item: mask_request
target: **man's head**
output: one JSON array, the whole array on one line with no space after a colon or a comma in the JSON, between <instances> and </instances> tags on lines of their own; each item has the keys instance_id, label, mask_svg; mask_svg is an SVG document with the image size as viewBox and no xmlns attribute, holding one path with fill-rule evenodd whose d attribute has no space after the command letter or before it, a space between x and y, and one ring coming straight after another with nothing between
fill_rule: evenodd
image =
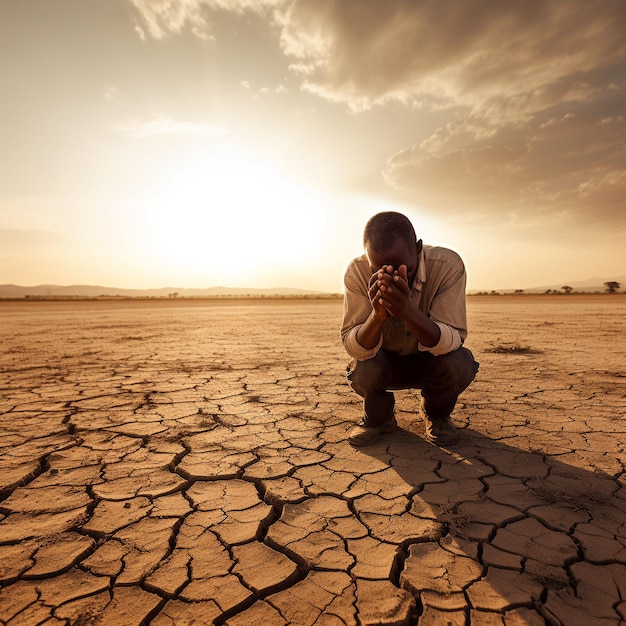
<instances>
[{"instance_id":1,"label":"man's head","mask_svg":"<svg viewBox=\"0 0 626 626\"><path fill-rule=\"evenodd\" d=\"M389 211L379 213L370 218L365 227L363 237L363 242L364 248L368 248L375 252L380 253L390 249L397 238L401 238L411 247L416 243L416 235L413 227L409 219L403 214L396 212Z\"/></svg>"},{"instance_id":2,"label":"man's head","mask_svg":"<svg viewBox=\"0 0 626 626\"><path fill-rule=\"evenodd\" d=\"M376 214L366 224L363 236L363 244L373 272L385 265L391 265L396 269L401 265L406 265L409 278L413 277L417 267L417 260L421 245L421 241L416 243L416 234L410 221L404 214L389 211Z\"/></svg>"}]
</instances>

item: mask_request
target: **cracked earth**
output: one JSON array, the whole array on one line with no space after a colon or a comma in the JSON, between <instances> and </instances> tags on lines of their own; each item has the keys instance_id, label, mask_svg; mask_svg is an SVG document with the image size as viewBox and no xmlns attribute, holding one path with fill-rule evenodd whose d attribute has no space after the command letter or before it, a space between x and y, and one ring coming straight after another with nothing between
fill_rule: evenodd
<instances>
[{"instance_id":1,"label":"cracked earth","mask_svg":"<svg viewBox=\"0 0 626 626\"><path fill-rule=\"evenodd\" d=\"M609 625L626 624L626 488L624 474L626 430L626 301L621 297L469 298L470 346L482 366L476 381L462 396L452 419L463 431L460 445L442 450L424 442L416 392L397 392L398 430L370 448L354 449L345 441L349 429L360 417L360 400L344 380L347 359L339 340L341 301L0 302L0 623L7 625L284 625Z\"/></svg>"}]
</instances>

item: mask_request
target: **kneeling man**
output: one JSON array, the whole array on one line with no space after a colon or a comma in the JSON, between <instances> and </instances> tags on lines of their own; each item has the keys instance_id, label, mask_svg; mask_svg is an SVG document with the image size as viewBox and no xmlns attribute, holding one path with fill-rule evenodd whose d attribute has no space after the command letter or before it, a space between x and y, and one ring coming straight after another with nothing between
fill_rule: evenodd
<instances>
[{"instance_id":1,"label":"kneeling man","mask_svg":"<svg viewBox=\"0 0 626 626\"><path fill-rule=\"evenodd\" d=\"M458 442L460 434L449 419L459 395L473 380L479 367L471 352L462 346L467 334L465 295L466 275L462 259L450 249L424 245L416 237L413 226L406 216L395 212L382 212L372 217L365 226L363 241L365 254L353 260L346 270L343 320L341 334L345 349L357 361L348 375L352 388L363 398L364 419L350 431L349 443L359 446L375 443L383 433L390 432L396 427L393 389L421 389L423 411L426 422L426 438L436 445L448 446Z\"/></svg>"}]
</instances>

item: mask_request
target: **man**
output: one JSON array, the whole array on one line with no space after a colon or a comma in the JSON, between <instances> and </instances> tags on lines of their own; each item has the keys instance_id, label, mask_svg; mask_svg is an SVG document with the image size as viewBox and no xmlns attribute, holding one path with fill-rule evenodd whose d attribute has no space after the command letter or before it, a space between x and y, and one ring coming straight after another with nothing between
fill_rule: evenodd
<instances>
[{"instance_id":1,"label":"man","mask_svg":"<svg viewBox=\"0 0 626 626\"><path fill-rule=\"evenodd\" d=\"M349 434L350 443L357 446L367 445L377 442L383 433L391 432L396 426L393 389L422 389L422 409L426 422L426 438L436 445L448 446L459 442L459 433L450 418L459 395L474 379L478 366L469 350L462 346L467 334L465 299L466 274L462 260L455 252L441 247L423 246L421 240L417 241L414 229L408 218L397 212L383 212L372 217L366 225L363 238L365 254L353 260L346 270L343 320L341 334L345 349L357 362L348 376L352 387L363 398L364 418Z\"/></svg>"}]
</instances>

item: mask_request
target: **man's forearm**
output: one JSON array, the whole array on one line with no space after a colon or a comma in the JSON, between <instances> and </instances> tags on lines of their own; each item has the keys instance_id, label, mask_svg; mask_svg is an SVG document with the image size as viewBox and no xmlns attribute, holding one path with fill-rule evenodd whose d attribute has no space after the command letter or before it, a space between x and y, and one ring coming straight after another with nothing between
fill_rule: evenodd
<instances>
[{"instance_id":1,"label":"man's forearm","mask_svg":"<svg viewBox=\"0 0 626 626\"><path fill-rule=\"evenodd\" d=\"M440 327L418 309L415 309L410 311L404 321L417 339L419 343L428 348L438 345L441 335Z\"/></svg>"},{"instance_id":2,"label":"man's forearm","mask_svg":"<svg viewBox=\"0 0 626 626\"><path fill-rule=\"evenodd\" d=\"M356 338L359 344L364 348L369 350L375 347L379 343L386 317L384 320L373 311L357 332Z\"/></svg>"}]
</instances>

